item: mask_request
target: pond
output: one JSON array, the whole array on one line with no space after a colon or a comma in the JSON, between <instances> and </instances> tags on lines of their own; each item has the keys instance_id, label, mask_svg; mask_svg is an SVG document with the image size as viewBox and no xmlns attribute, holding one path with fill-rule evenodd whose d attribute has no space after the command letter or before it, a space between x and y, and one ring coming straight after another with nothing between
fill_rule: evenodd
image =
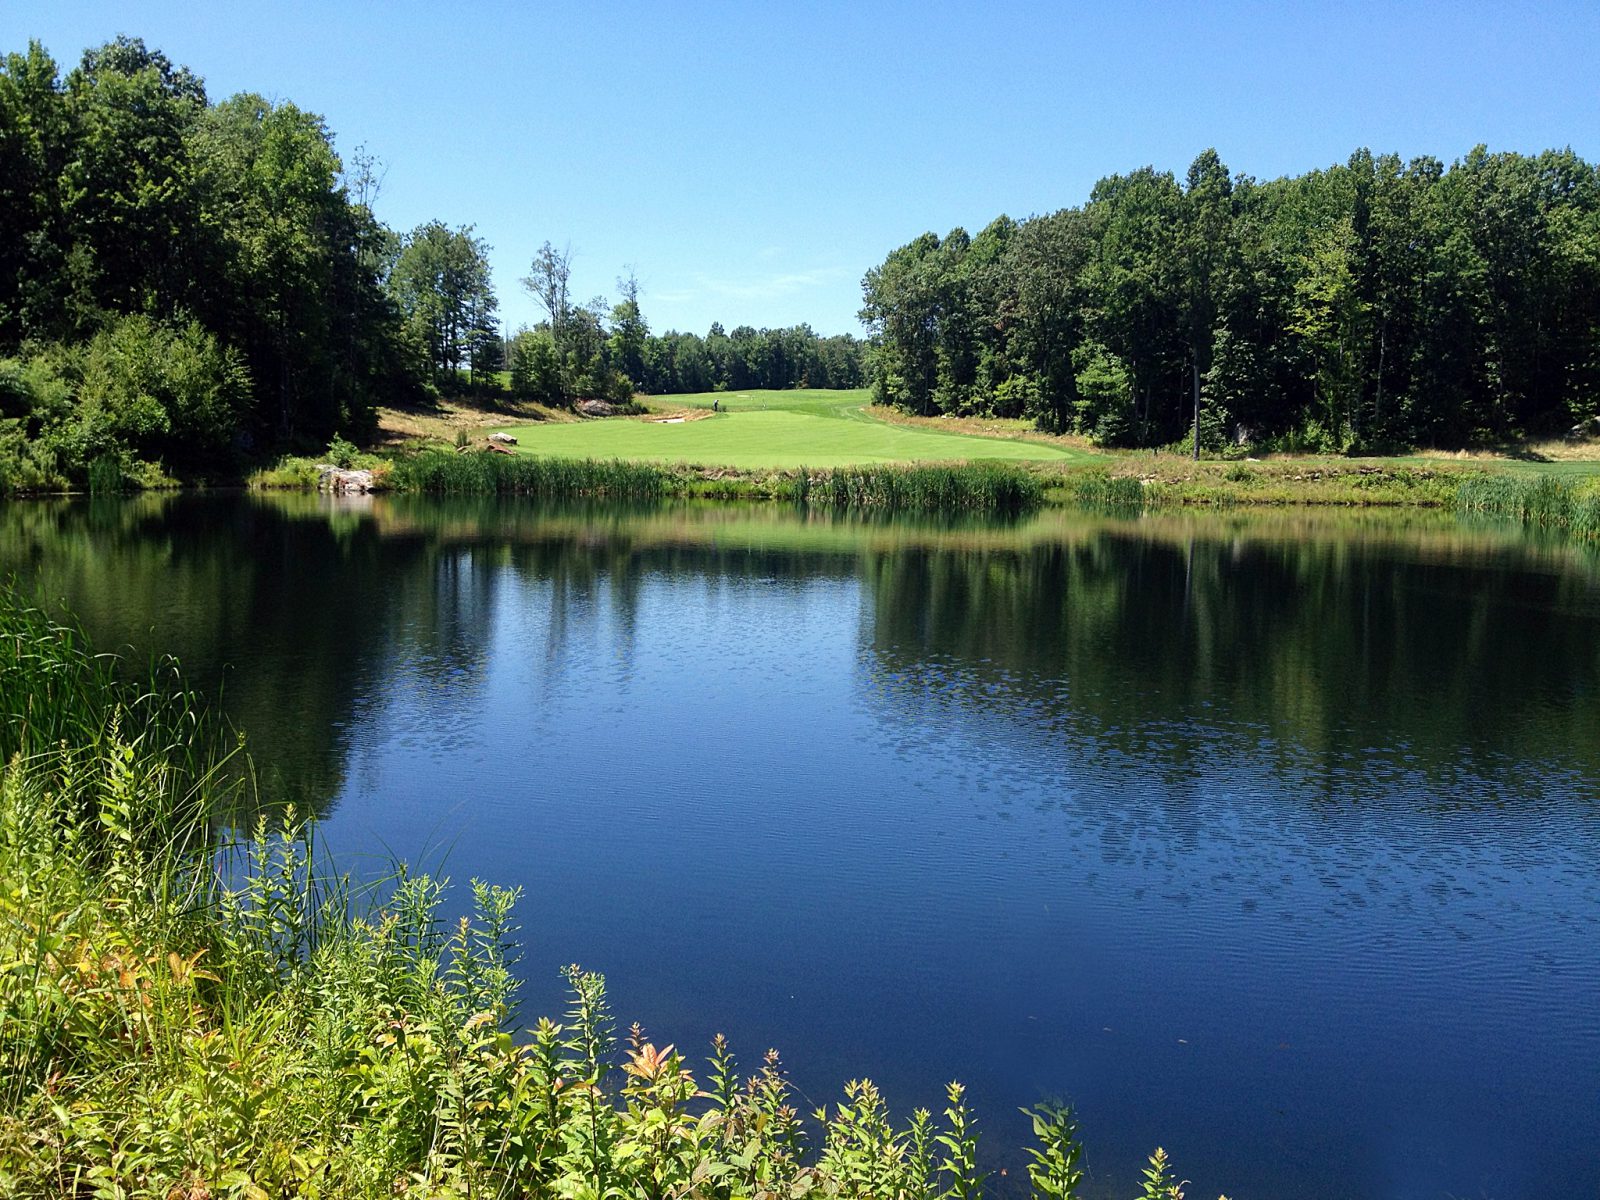
<instances>
[{"instance_id":1,"label":"pond","mask_svg":"<svg viewBox=\"0 0 1600 1200\"><path fill-rule=\"evenodd\" d=\"M724 1031L748 1067L775 1045L811 1103L832 1102L848 1077L875 1078L898 1113L939 1105L947 1079L968 1083L991 1167L1022 1177L1023 1105L1063 1097L1078 1107L1094 1195L1129 1195L1145 1154L1164 1145L1196 1197L1525 1197L1600 1192L1600 731L1600 560L1579 546L1436 516L1098 516L1055 509L1017 523L840 520L773 506L554 507L507 501L182 495L0 506L0 570L77 613L99 645L174 654L249 734L267 795L322 814L324 842L344 867L379 873L392 859L522 887L524 1018L561 1010L560 964L604 971L617 1016L694 1055Z\"/></svg>"}]
</instances>

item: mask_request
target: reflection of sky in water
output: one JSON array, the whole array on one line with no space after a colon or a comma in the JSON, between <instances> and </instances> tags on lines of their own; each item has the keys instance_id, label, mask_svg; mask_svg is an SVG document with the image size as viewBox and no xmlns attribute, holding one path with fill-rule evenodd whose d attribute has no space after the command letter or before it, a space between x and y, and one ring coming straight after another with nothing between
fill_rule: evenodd
<instances>
[{"instance_id":1,"label":"reflection of sky in water","mask_svg":"<svg viewBox=\"0 0 1600 1200\"><path fill-rule=\"evenodd\" d=\"M918 530L908 549L881 522L851 535L761 514L757 537L727 508L645 522L617 516L557 526L519 509L462 522L456 509L394 506L405 531L222 515L89 539L81 561L58 551L54 594L81 601L117 639L170 623L241 685L273 679L272 703L244 692L260 745L304 750L333 725L339 786L325 834L344 863L387 852L526 888L528 1015L559 1010L556 967L572 959L608 973L617 1014L692 1052L722 1029L750 1065L776 1044L811 1102L830 1100L847 1076L872 1074L898 1110L939 1103L945 1079L969 1081L995 1161L1020 1176L1018 1105L1060 1094L1079 1105L1096 1185L1126 1195L1143 1155L1164 1144L1196 1196L1523 1196L1600 1191L1600 1167L1586 1148L1600 1104L1600 833L1596 827L1600 604L1590 575L1561 558L1389 531L1368 539L1312 534L1299 549L1234 533L1191 543L1162 525L1003 532Z\"/></svg>"},{"instance_id":2,"label":"reflection of sky in water","mask_svg":"<svg viewBox=\"0 0 1600 1200\"><path fill-rule=\"evenodd\" d=\"M871 1072L900 1104L933 1103L945 1076L969 1079L999 1148L1023 1136L1012 1109L1047 1092L1072 1096L1086 1121L1092 1163L1125 1187L1133 1162L1160 1141L1208 1192L1429 1195L1437 1183L1514 1195L1580 1141L1593 1114L1600 1036L1584 1000L1600 983L1600 891L1592 804L1574 771L1503 761L1491 776L1400 747L1312 753L1259 726L1229 724L1224 701L1191 716L1119 729L1073 707L1069 689L950 659L917 659L915 679L885 665L858 582L737 580L646 574L623 621L608 585L557 602L548 583L495 575L489 641L475 670L444 669L430 656L394 664L386 703L354 741L355 775L333 822L339 842L449 843L447 870L523 882L535 1007L555 1007L554 966L573 957L611 974L618 1011L685 1045L725 1028L751 1059L769 1043L782 1046L814 1101L850 1073Z\"/></svg>"}]
</instances>

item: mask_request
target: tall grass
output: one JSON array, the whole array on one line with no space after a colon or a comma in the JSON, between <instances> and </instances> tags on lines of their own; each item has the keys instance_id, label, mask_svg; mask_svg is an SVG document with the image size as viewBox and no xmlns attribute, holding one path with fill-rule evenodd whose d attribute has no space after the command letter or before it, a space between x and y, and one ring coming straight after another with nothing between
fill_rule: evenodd
<instances>
[{"instance_id":1,"label":"tall grass","mask_svg":"<svg viewBox=\"0 0 1600 1200\"><path fill-rule=\"evenodd\" d=\"M839 509L873 509L889 511L934 511L1012 514L1035 508L1043 500L1043 486L1037 477L1021 469L990 464L959 465L842 467L829 470L797 472L792 478L790 498L803 505Z\"/></svg>"},{"instance_id":2,"label":"tall grass","mask_svg":"<svg viewBox=\"0 0 1600 1200\"><path fill-rule=\"evenodd\" d=\"M1115 476L1104 470L1088 470L1074 473L1065 480L1068 493L1076 503L1088 507L1118 510L1138 509L1144 507L1148 499L1145 488L1138 478Z\"/></svg>"},{"instance_id":3,"label":"tall grass","mask_svg":"<svg viewBox=\"0 0 1600 1200\"><path fill-rule=\"evenodd\" d=\"M427 451L397 462L391 480L398 490L436 494L516 494L550 496L592 496L625 499L650 499L666 494L669 476L664 469L650 464L613 460L574 460L481 452L461 453Z\"/></svg>"},{"instance_id":4,"label":"tall grass","mask_svg":"<svg viewBox=\"0 0 1600 1200\"><path fill-rule=\"evenodd\" d=\"M1493 475L1473 478L1461 484L1454 499L1457 511L1509 519L1542 528L1563 529L1580 538L1600 540L1600 486L1593 481L1572 481L1545 474L1527 476Z\"/></svg>"},{"instance_id":5,"label":"tall grass","mask_svg":"<svg viewBox=\"0 0 1600 1200\"><path fill-rule=\"evenodd\" d=\"M90 463L87 468L87 478L88 490L91 495L109 495L118 494L128 490L129 482L118 459L111 455L102 455Z\"/></svg>"},{"instance_id":6,"label":"tall grass","mask_svg":"<svg viewBox=\"0 0 1600 1200\"><path fill-rule=\"evenodd\" d=\"M850 1083L841 1102L804 1118L775 1051L746 1072L718 1036L703 1069L635 1025L619 1044L601 975L567 967L570 1002L562 1020L540 1019L520 1038L507 1031L517 1007L515 891L473 881L469 915L446 924L447 881L397 870L381 891L356 892L315 857L309 825L260 821L244 840L220 854L209 823L243 778L227 766L241 751L167 666L146 683L127 683L70 623L55 621L0 588L0 685L5 759L0 769L0 1195L130 1197L642 1197L976 1197L984 1193L975 1124L960 1085L951 1084L941 1118L920 1109L898 1125L872 1083ZM1049 1106L1031 1113L1037 1144L1026 1164L1035 1196L1073 1197L1081 1183L1081 1144L1070 1111Z\"/></svg>"}]
</instances>

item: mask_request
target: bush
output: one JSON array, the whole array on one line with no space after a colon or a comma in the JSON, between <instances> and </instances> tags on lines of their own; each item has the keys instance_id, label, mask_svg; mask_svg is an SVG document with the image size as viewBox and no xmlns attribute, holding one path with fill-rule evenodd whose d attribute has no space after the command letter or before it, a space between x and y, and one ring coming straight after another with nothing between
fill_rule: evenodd
<instances>
[{"instance_id":1,"label":"bush","mask_svg":"<svg viewBox=\"0 0 1600 1200\"><path fill-rule=\"evenodd\" d=\"M195 322L171 327L137 314L122 318L93 337L83 352L74 437L79 447L78 461L88 463L106 454L165 462L180 469L206 471L228 456L240 415L248 403L250 380L242 359Z\"/></svg>"},{"instance_id":2,"label":"bush","mask_svg":"<svg viewBox=\"0 0 1600 1200\"><path fill-rule=\"evenodd\" d=\"M350 469L356 462L361 452L356 446L342 437L335 434L327 449L326 457L333 466L343 469Z\"/></svg>"}]
</instances>

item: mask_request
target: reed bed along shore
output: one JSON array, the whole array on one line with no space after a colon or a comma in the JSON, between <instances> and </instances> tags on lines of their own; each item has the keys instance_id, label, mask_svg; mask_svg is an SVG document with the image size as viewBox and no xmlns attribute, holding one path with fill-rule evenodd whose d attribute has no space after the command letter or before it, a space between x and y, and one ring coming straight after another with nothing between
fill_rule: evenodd
<instances>
[{"instance_id":1,"label":"reed bed along shore","mask_svg":"<svg viewBox=\"0 0 1600 1200\"><path fill-rule=\"evenodd\" d=\"M429 450L383 462L377 487L431 494L514 494L631 499L682 497L788 501L820 509L1013 515L1049 502L1117 509L1286 506L1426 508L1489 516L1572 533L1584 539L1600 538L1600 475L1553 474L1470 463L1401 460L1280 459L1195 462L1175 455L1124 454L1085 466L981 463L881 465L810 470L756 470L604 460L574 460L488 453L455 454ZM254 476L256 486L315 487L315 469L287 459L277 469Z\"/></svg>"},{"instance_id":2,"label":"reed bed along shore","mask_svg":"<svg viewBox=\"0 0 1600 1200\"><path fill-rule=\"evenodd\" d=\"M907 511L982 512L1002 514L1020 513L1040 505L1045 491L1040 477L1019 468L984 463L941 466L884 466L844 467L814 472L800 471L792 476L791 499L800 504L841 510L868 509Z\"/></svg>"},{"instance_id":3,"label":"reed bed along shore","mask_svg":"<svg viewBox=\"0 0 1600 1200\"><path fill-rule=\"evenodd\" d=\"M1017 513L1040 504L1045 490L1041 478L1019 468L993 464L891 465L791 471L738 472L688 466L668 466L612 460L576 460L495 454L426 452L395 463L390 479L396 490L432 494L508 494L649 499L672 496L778 499L812 507L841 510L923 511Z\"/></svg>"},{"instance_id":4,"label":"reed bed along shore","mask_svg":"<svg viewBox=\"0 0 1600 1200\"><path fill-rule=\"evenodd\" d=\"M1559 529L1586 540L1600 539L1600 479L1573 480L1547 475L1514 477L1499 475L1475 478L1462 482L1454 499L1456 511L1507 519L1542 528Z\"/></svg>"},{"instance_id":5,"label":"reed bed along shore","mask_svg":"<svg viewBox=\"0 0 1600 1200\"><path fill-rule=\"evenodd\" d=\"M710 1200L828 1197L976 1198L989 1193L975 1122L960 1084L950 1084L942 1114L919 1110L897 1123L871 1082L850 1082L841 1101L804 1116L775 1052L744 1069L719 1036L700 1067L636 1026L619 1039L600 974L567 967L570 1006L560 1019L518 1019L516 890L473 881L471 915L449 926L440 919L448 881L396 868L384 882L356 887L317 854L312 826L288 814L260 818L241 836L224 823L251 799L243 745L163 663L131 682L114 660L95 654L74 625L46 616L9 588L0 589L0 1195L140 1198L265 1197L703 1197ZM1032 1195L1067 1200L1083 1186L1082 1146L1071 1110L1049 1104L1033 1111L1034 1145L1018 1157ZM1181 1186L1164 1153L1156 1150L1135 1193L1146 1200L1176 1200Z\"/></svg>"},{"instance_id":6,"label":"reed bed along shore","mask_svg":"<svg viewBox=\"0 0 1600 1200\"><path fill-rule=\"evenodd\" d=\"M491 494L550 496L590 496L623 499L653 499L667 494L669 475L652 464L613 460L546 458L485 452L458 453L429 451L396 461L391 479L396 490L446 495Z\"/></svg>"}]
</instances>

